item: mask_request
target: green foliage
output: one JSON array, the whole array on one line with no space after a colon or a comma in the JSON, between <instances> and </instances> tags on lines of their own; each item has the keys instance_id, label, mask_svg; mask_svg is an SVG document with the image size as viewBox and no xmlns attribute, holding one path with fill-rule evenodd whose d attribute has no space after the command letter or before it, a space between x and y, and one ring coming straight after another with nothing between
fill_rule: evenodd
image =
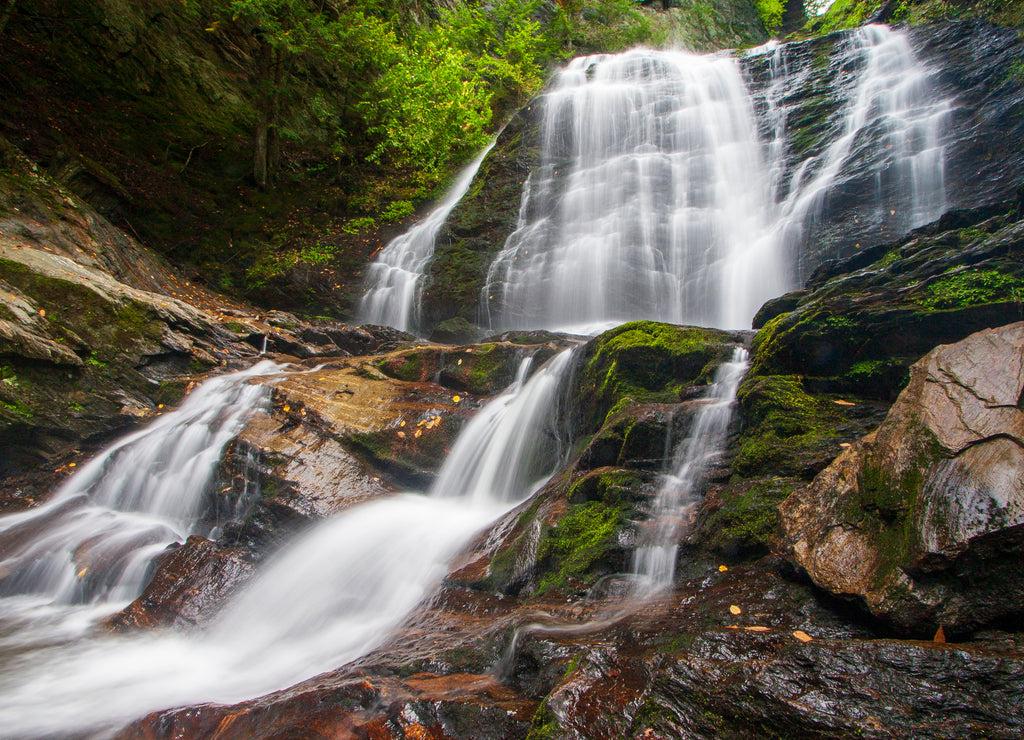
<instances>
[{"instance_id":1,"label":"green foliage","mask_svg":"<svg viewBox=\"0 0 1024 740\"><path fill-rule=\"evenodd\" d=\"M394 222L399 221L413 214L414 208L411 202L406 200L399 200L391 203L381 212L381 220L387 222Z\"/></svg>"},{"instance_id":2,"label":"green foliage","mask_svg":"<svg viewBox=\"0 0 1024 740\"><path fill-rule=\"evenodd\" d=\"M990 269L981 271L966 270L942 277L927 286L925 293L917 298L917 302L926 308L940 310L1007 301L1024 302L1024 280L1018 277Z\"/></svg>"},{"instance_id":3,"label":"green foliage","mask_svg":"<svg viewBox=\"0 0 1024 740\"><path fill-rule=\"evenodd\" d=\"M775 33L781 27L783 14L785 9L785 4L784 0L754 0L757 11L766 29L770 33Z\"/></svg>"},{"instance_id":4,"label":"green foliage","mask_svg":"<svg viewBox=\"0 0 1024 740\"><path fill-rule=\"evenodd\" d=\"M262 287L272 280L283 276L299 267L311 268L325 265L334 259L338 246L319 241L295 249L279 251L269 246L264 248L246 272L246 276L253 286Z\"/></svg>"},{"instance_id":5,"label":"green foliage","mask_svg":"<svg viewBox=\"0 0 1024 740\"><path fill-rule=\"evenodd\" d=\"M558 12L552 24L552 30L562 46L573 53L586 52L614 52L651 41L651 27L649 21L632 0L566 0L560 4Z\"/></svg>"}]
</instances>

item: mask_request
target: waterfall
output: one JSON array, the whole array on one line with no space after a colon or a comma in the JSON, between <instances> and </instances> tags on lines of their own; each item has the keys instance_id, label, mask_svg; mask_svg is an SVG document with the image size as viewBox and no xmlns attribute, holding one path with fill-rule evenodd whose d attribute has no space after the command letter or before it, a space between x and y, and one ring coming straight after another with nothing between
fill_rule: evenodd
<instances>
[{"instance_id":1,"label":"waterfall","mask_svg":"<svg viewBox=\"0 0 1024 740\"><path fill-rule=\"evenodd\" d=\"M773 227L787 254L795 254L823 215L827 198L855 150L869 132L876 131L874 174L877 183L875 208L891 235L920 226L940 216L946 208L943 135L944 125L953 104L948 100L935 98L931 90L928 70L917 61L905 35L886 26L872 25L856 29L850 35L848 52L859 60L861 69L837 134L820 156L811 156L798 165L792 177L789 194Z\"/></svg>"},{"instance_id":2,"label":"waterfall","mask_svg":"<svg viewBox=\"0 0 1024 740\"><path fill-rule=\"evenodd\" d=\"M197 532L210 491L209 486L226 444L237 435L250 415L268 402L267 387L248 382L256 376L277 373L280 367L266 360L244 371L210 379L189 394L179 409L158 417L154 422L114 443L66 481L43 507L0 518L0 596L29 595L47 605L82 603L122 605L139 594L151 559L170 544Z\"/></svg>"},{"instance_id":3,"label":"waterfall","mask_svg":"<svg viewBox=\"0 0 1024 740\"><path fill-rule=\"evenodd\" d=\"M704 403L695 416L688 435L677 447L673 456L671 471L664 477L652 505L650 518L643 531L640 545L635 552L632 565L634 580L633 596L642 598L658 592L672 585L679 540L691 526L701 501L700 483L710 464L723 451L732 409L739 384L747 368L747 351L738 347L730 361L720 366Z\"/></svg>"},{"instance_id":4,"label":"waterfall","mask_svg":"<svg viewBox=\"0 0 1024 740\"><path fill-rule=\"evenodd\" d=\"M437 234L452 210L467 191L483 160L493 146L493 140L460 174L442 201L419 223L387 244L368 268L364 284L364 294L360 302L357 314L360 323L391 326L404 331L416 331L419 327L420 300L425 270L433 256Z\"/></svg>"},{"instance_id":5,"label":"waterfall","mask_svg":"<svg viewBox=\"0 0 1024 740\"><path fill-rule=\"evenodd\" d=\"M574 353L566 350L527 379L524 365L512 387L477 414L465 427L428 495L403 494L358 506L312 529L260 570L254 581L231 601L204 632L78 639L44 644L27 629L13 634L0 628L0 654L5 654L5 669L0 675L0 733L19 737L89 732L107 733L149 711L195 702L235 702L281 689L323 671L338 667L377 647L438 584L453 557L480 529L533 493L561 462L557 444L558 402L563 380L571 367Z\"/></svg>"},{"instance_id":6,"label":"waterfall","mask_svg":"<svg viewBox=\"0 0 1024 740\"><path fill-rule=\"evenodd\" d=\"M876 25L853 30L842 43L841 59L855 70L830 143L822 152L796 162L788 152L786 96L815 71L786 64L787 45L772 42L739 55L699 55L638 49L615 55L593 55L575 59L559 73L542 99L541 161L524 183L517 225L491 263L480 297L480 321L495 329L557 329L589 334L629 320L646 319L744 329L762 303L796 286L799 259L818 235L831 193L858 167L866 167L875 181L878 236L892 236L935 219L946 209L943 134L952 102L934 97L927 69L916 60L904 33ZM446 199L425 221L390 243L370 268L359 315L362 321L416 329L423 273L433 255L436 232L469 185L487 149L463 174ZM760 55L768 55L769 78L766 90L752 93L744 79L744 65Z\"/></svg>"},{"instance_id":7,"label":"waterfall","mask_svg":"<svg viewBox=\"0 0 1024 740\"><path fill-rule=\"evenodd\" d=\"M786 275L760 236L768 227L771 203L755 121L738 62L730 57L636 50L617 55L598 55L574 59L545 96L541 162L524 189L519 224L491 265L482 296L483 312L493 326L519 328L555 328L586 332L637 318L717 326L737 326L746 322L762 302L787 288Z\"/></svg>"}]
</instances>

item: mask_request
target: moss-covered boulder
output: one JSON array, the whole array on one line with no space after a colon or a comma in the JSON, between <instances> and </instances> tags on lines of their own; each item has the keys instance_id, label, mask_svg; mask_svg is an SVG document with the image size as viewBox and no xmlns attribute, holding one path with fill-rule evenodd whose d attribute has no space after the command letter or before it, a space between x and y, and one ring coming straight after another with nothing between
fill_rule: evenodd
<instances>
[{"instance_id":1,"label":"moss-covered boulder","mask_svg":"<svg viewBox=\"0 0 1024 740\"><path fill-rule=\"evenodd\" d=\"M906 381L906 368L937 344L958 341L971 333L1017 320L1024 314L1024 221L1017 220L1016 209L992 216L992 208L973 212L954 213L900 241L870 249L848 260L823 265L807 284L809 289L794 296L795 305L777 301L771 305L779 313L766 322L754 340L751 375L801 375L808 386L820 392L845 393L891 401Z\"/></svg>"},{"instance_id":2,"label":"moss-covered boulder","mask_svg":"<svg viewBox=\"0 0 1024 740\"><path fill-rule=\"evenodd\" d=\"M687 389L711 382L714 370L743 338L736 333L693 327L678 326L647 321L626 323L600 335L585 346L574 386L574 395L577 400L579 417L583 430L594 430L601 427L609 415L630 404L645 403L678 403Z\"/></svg>"},{"instance_id":3,"label":"moss-covered boulder","mask_svg":"<svg viewBox=\"0 0 1024 740\"><path fill-rule=\"evenodd\" d=\"M999 620L1024 615L1024 484L1024 415L1019 406L1024 386L1024 322L978 333L956 344L937 348L912 367L910 382L879 429L855 444L808 486L794 493L781 507L786 552L824 589L859 600L876 616L909 633L929 637L940 626L959 634Z\"/></svg>"}]
</instances>

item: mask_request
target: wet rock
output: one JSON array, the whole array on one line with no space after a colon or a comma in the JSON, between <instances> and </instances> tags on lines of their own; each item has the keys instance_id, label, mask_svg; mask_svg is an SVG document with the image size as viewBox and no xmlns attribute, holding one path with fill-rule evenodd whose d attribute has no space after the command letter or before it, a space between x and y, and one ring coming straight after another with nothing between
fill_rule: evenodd
<instances>
[{"instance_id":1,"label":"wet rock","mask_svg":"<svg viewBox=\"0 0 1024 740\"><path fill-rule=\"evenodd\" d=\"M367 740L453 740L460 738L491 740L524 737L536 703L522 698L487 675L460 674L445 676L422 673L404 679L354 671L350 675L310 681L287 691L231 707L213 705L151 714L117 735L118 740L155 740L159 738L213 736L227 740L284 737Z\"/></svg>"},{"instance_id":2,"label":"wet rock","mask_svg":"<svg viewBox=\"0 0 1024 740\"><path fill-rule=\"evenodd\" d=\"M938 344L955 342L980 329L1003 325L1021 319L1020 296L1024 295L1024 276L1020 256L1024 251L1024 224L1012 210L993 217L987 208L923 228L907 238L869 252L862 258L832 264L810 283L810 290L796 295L796 309L769 320L754 339L751 376L800 374L807 388L817 393L849 394L882 400L892 400L906 381L906 368Z\"/></svg>"},{"instance_id":3,"label":"wet rock","mask_svg":"<svg viewBox=\"0 0 1024 740\"><path fill-rule=\"evenodd\" d=\"M1024 413L1018 408L1024 386L1024 323L977 333L956 344L939 347L911 368L911 380L878 430L855 444L807 487L795 492L781 507L785 549L819 586L839 595L857 598L875 615L903 631L923 636L933 634L940 625L954 633L968 632L995 621L1023 616L1024 583L1018 563L1024 550L1024 454Z\"/></svg>"},{"instance_id":4,"label":"wet rock","mask_svg":"<svg viewBox=\"0 0 1024 740\"><path fill-rule=\"evenodd\" d=\"M159 559L154 576L140 596L121 612L108 619L105 623L108 628L117 631L176 626L193 626L210 620L216 613L226 597L249 578L255 568L252 558L244 550L236 548L222 548L204 538L193 536L184 543Z\"/></svg>"}]
</instances>

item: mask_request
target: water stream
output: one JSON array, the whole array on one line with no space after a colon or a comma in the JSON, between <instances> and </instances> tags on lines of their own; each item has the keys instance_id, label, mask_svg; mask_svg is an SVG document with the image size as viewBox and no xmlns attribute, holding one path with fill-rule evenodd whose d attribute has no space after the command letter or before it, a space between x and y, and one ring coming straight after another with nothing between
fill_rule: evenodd
<instances>
[{"instance_id":1,"label":"water stream","mask_svg":"<svg viewBox=\"0 0 1024 740\"><path fill-rule=\"evenodd\" d=\"M437 234L452 210L467 191L480 165L494 144L493 140L458 176L442 201L421 221L409 230L391 241L381 250L374 262L369 265L364 282L364 293L358 308L357 319L360 323L391 326L400 330L413 332L419 329L420 300L426 268L433 257Z\"/></svg>"},{"instance_id":2,"label":"water stream","mask_svg":"<svg viewBox=\"0 0 1024 740\"><path fill-rule=\"evenodd\" d=\"M236 702L283 688L323 671L334 669L379 646L438 585L452 557L480 530L535 492L561 461L557 428L559 391L574 359L565 351L528 378L525 364L511 387L469 421L427 495L407 493L357 506L309 531L261 567L256 577L203 630L118 637L93 633L95 619L118 609L139 592L154 553L214 524L202 518L210 478L225 445L266 399L266 389L246 381L276 369L268 364L202 385L174 412L120 441L87 465L40 508L0 520L0 737L60 737L85 732L107 733L148 711L203 702ZM950 103L931 99L926 76L901 34L878 26L851 33L848 51L859 58L857 82L840 114L840 134L817 155L797 164L786 160L783 84L789 73L778 45L762 49L775 63L768 92L771 142L762 141L739 59L728 55L708 56L642 50L576 59L560 74L545 99L542 163L524 185L519 224L491 265L481 303L487 321L497 327L573 329L584 333L635 318L745 328L759 305L794 285L793 256L826 206L828 194L870 129L886 150L877 163L878 208L915 226L932 218L944 207L942 127ZM659 593L672 582L677 543L696 500L698 481L722 446L745 357L739 354L721 368L658 496L633 563L632 604ZM416 330L424 271L433 255L435 234L472 181L486 150L468 167L443 203L415 229L389 243L369 272L359 320ZM906 207L894 208L886 193L905 194Z\"/></svg>"},{"instance_id":3,"label":"water stream","mask_svg":"<svg viewBox=\"0 0 1024 740\"><path fill-rule=\"evenodd\" d=\"M711 463L724 451L727 431L738 387L747 368L747 350L737 347L730 361L722 364L716 372L714 382L692 422L687 435L675 449L670 470L666 473L652 504L650 517L643 530L640 544L634 553L631 572L633 583L633 597L642 599L660 592L672 585L680 538L691 528L702 499L701 482Z\"/></svg>"},{"instance_id":4,"label":"water stream","mask_svg":"<svg viewBox=\"0 0 1024 740\"><path fill-rule=\"evenodd\" d=\"M512 387L485 407L467 424L428 495L403 494L358 506L312 529L263 567L251 583L229 602L205 630L120 637L87 635L88 617L81 618L78 631L36 633L37 621L21 624L3 613L5 599L0 601L0 652L5 668L0 678L0 736L62 736L85 729L103 735L152 710L200 702L236 702L281 689L323 671L339 667L379 645L438 584L452 558L477 531L533 493L560 462L556 416L562 380L572 365L572 350L553 358L527 381L525 363Z\"/></svg>"}]
</instances>

